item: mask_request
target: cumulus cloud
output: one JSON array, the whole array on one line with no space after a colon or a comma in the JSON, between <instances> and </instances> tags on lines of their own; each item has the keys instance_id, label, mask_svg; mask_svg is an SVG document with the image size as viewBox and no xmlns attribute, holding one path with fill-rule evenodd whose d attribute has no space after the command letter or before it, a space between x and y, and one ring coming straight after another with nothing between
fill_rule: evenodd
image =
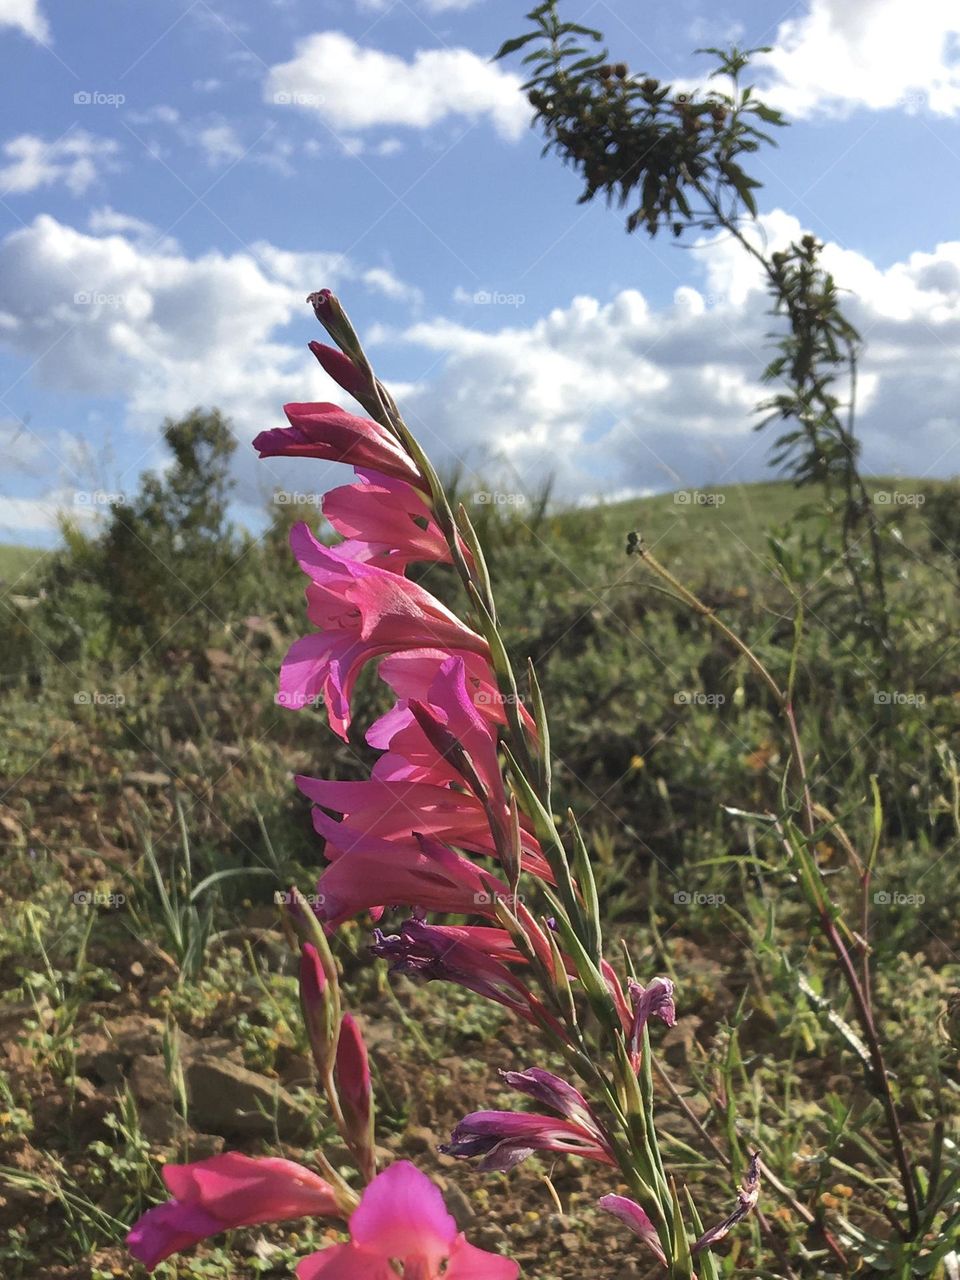
<instances>
[{"instance_id":1,"label":"cumulus cloud","mask_svg":"<svg viewBox=\"0 0 960 1280\"><path fill-rule=\"evenodd\" d=\"M218 405L233 421L239 438L247 443L259 429L282 422L281 405L290 400L336 398L342 395L304 350L303 335L295 341L281 335L285 325L298 316L313 336L304 296L310 288L351 286L394 301L410 301L412 292L387 269L359 265L337 254L291 252L265 243L232 255L213 252L191 258L170 241L148 243L141 221L107 208L92 215L90 225L107 234L93 235L44 215L0 241L0 343L24 357L34 386L70 394L77 422L83 420L85 398L117 400L119 430L141 434L132 452L139 468L152 463L161 418L181 415L196 405ZM242 500L252 502L284 472L273 464L257 466L249 448L238 451ZM135 472L114 477L120 489L133 484ZM22 448L42 448L27 428ZM296 465L287 475L292 486L300 474Z\"/></svg>"},{"instance_id":2,"label":"cumulus cloud","mask_svg":"<svg viewBox=\"0 0 960 1280\"><path fill-rule=\"evenodd\" d=\"M73 195L81 195L105 172L115 170L119 146L114 140L96 137L81 129L75 129L62 137L49 142L33 134L23 134L4 143L2 149L6 162L0 169L0 194L24 194L62 182Z\"/></svg>"},{"instance_id":3,"label":"cumulus cloud","mask_svg":"<svg viewBox=\"0 0 960 1280\"><path fill-rule=\"evenodd\" d=\"M0 28L11 27L38 41L49 42L50 34L48 25L37 0L0 0Z\"/></svg>"},{"instance_id":4,"label":"cumulus cloud","mask_svg":"<svg viewBox=\"0 0 960 1280\"><path fill-rule=\"evenodd\" d=\"M781 22L771 54L758 56L757 63L770 73L764 91L766 97L795 118L818 112L844 113L860 107L874 110L901 106L911 110L926 107L937 114L954 115L960 108L960 64L957 41L960 36L960 9L955 0L812 0L804 15Z\"/></svg>"},{"instance_id":5,"label":"cumulus cloud","mask_svg":"<svg viewBox=\"0 0 960 1280\"><path fill-rule=\"evenodd\" d=\"M638 291L626 290L606 304L584 296L542 318L524 321L522 306L504 307L503 327L489 328L497 295L477 310L478 322L418 322L396 338L426 351L426 359L411 358L411 380L402 402L431 448L481 474L533 487L550 471L564 497L581 500L612 493L751 479L763 475L776 428L755 434L755 404L770 392L757 379L769 356L764 337L770 326L762 280L752 261L728 238L703 243L697 253L702 273L701 287L681 286L668 306L654 309ZM824 261L850 295L847 309L868 343L860 383L860 429L867 468L877 473L952 474L960 467L960 242L951 242L883 269L855 252L827 245ZM775 250L803 232L798 221L778 211L761 221L766 244ZM431 369L440 360L440 372L419 381L417 368Z\"/></svg>"},{"instance_id":6,"label":"cumulus cloud","mask_svg":"<svg viewBox=\"0 0 960 1280\"><path fill-rule=\"evenodd\" d=\"M747 255L728 239L704 240L693 256L698 287L682 285L666 305L655 306L637 290L624 290L607 302L583 295L543 316L530 316L521 295L459 292L454 319L434 316L366 333L377 362L387 347L404 380L393 387L411 424L442 467L460 461L479 479L532 489L550 475L562 497L571 501L754 479L764 474L776 427L756 434L755 404L769 392L757 380L769 354L764 337L770 325L762 281ZM284 400L344 398L283 328L303 311L303 292L318 284L365 289L416 308L417 294L383 267L366 267L329 253L302 254L261 243L247 253L188 256L176 248L147 246L114 213L97 223L112 233L95 237L43 216L0 243L0 340L30 361L32 383L70 393L79 418L86 397L118 399L124 425L142 431L145 464L161 417L216 403L233 418L241 440L278 421ZM960 470L960 242L949 242L882 268L856 252L828 244L824 260L848 295L848 312L868 343L861 379L859 427L867 470L883 474L953 474ZM290 489L303 484L303 468L256 464L249 449L238 451L241 502L252 504L274 481ZM777 211L760 223L768 248L777 248L804 231L796 219ZM328 478L318 467L309 482L322 486Z\"/></svg>"},{"instance_id":7,"label":"cumulus cloud","mask_svg":"<svg viewBox=\"0 0 960 1280\"><path fill-rule=\"evenodd\" d=\"M529 109L519 89L521 79L466 48L419 50L410 61L374 48L362 47L345 34L332 31L313 34L299 42L291 61L271 67L265 83L265 99L278 105L290 105L317 112L332 128L352 133L378 126L401 126L424 129L456 116L474 120L488 118L503 137L514 140L522 134L529 120Z\"/></svg>"}]
</instances>

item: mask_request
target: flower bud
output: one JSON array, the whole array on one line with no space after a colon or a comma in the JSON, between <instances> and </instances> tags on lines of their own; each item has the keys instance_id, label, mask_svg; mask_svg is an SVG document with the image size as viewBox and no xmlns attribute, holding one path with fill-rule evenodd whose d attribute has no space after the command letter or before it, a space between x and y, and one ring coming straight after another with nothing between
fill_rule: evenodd
<instances>
[{"instance_id":1,"label":"flower bud","mask_svg":"<svg viewBox=\"0 0 960 1280\"><path fill-rule=\"evenodd\" d=\"M328 1075L336 1053L338 1033L336 1004L331 997L330 985L317 949L310 943L304 943L302 950L299 975L300 985L300 1000L313 1057L319 1074L323 1078Z\"/></svg>"},{"instance_id":2,"label":"flower bud","mask_svg":"<svg viewBox=\"0 0 960 1280\"><path fill-rule=\"evenodd\" d=\"M359 1025L349 1013L343 1015L336 1051L336 1077L340 1103L346 1126L344 1135L359 1162L361 1171L368 1181L375 1175L372 1086L367 1051Z\"/></svg>"},{"instance_id":3,"label":"flower bud","mask_svg":"<svg viewBox=\"0 0 960 1280\"><path fill-rule=\"evenodd\" d=\"M333 380L366 408L368 403L372 400L369 383L363 373L349 357L337 349L316 341L310 341L309 348L325 371Z\"/></svg>"}]
</instances>

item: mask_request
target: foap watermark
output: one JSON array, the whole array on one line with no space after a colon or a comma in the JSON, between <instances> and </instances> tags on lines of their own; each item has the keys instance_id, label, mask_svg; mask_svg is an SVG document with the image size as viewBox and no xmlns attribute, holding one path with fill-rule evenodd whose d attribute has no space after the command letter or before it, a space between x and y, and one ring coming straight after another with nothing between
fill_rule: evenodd
<instances>
[{"instance_id":1,"label":"foap watermark","mask_svg":"<svg viewBox=\"0 0 960 1280\"><path fill-rule=\"evenodd\" d=\"M322 693L307 694L301 691L286 691L280 690L274 696L274 701L276 705L290 709L303 709L309 707L318 707L326 704Z\"/></svg>"},{"instance_id":2,"label":"foap watermark","mask_svg":"<svg viewBox=\"0 0 960 1280\"><path fill-rule=\"evenodd\" d=\"M109 293L97 290L81 290L76 292L73 297L74 305L79 306L87 306L104 307L116 309L122 309L126 303L126 295L119 293Z\"/></svg>"},{"instance_id":3,"label":"foap watermark","mask_svg":"<svg viewBox=\"0 0 960 1280\"><path fill-rule=\"evenodd\" d=\"M525 494L499 491L475 491L472 496L474 503L481 505L510 506L521 506L525 504L527 499Z\"/></svg>"},{"instance_id":4,"label":"foap watermark","mask_svg":"<svg viewBox=\"0 0 960 1280\"><path fill-rule=\"evenodd\" d=\"M292 906L304 904L312 908L325 906L326 900L326 895L319 893L306 893L276 890L273 899L275 904L279 906Z\"/></svg>"},{"instance_id":5,"label":"foap watermark","mask_svg":"<svg viewBox=\"0 0 960 1280\"><path fill-rule=\"evenodd\" d=\"M495 706L524 705L525 699L521 693L502 694L499 690L482 688L476 691L473 700L476 706Z\"/></svg>"},{"instance_id":6,"label":"foap watermark","mask_svg":"<svg viewBox=\"0 0 960 1280\"><path fill-rule=\"evenodd\" d=\"M126 895L121 892L104 892L100 890L82 890L75 892L72 896L72 901L75 906L84 907L104 907L115 909L123 906L126 901Z\"/></svg>"},{"instance_id":7,"label":"foap watermark","mask_svg":"<svg viewBox=\"0 0 960 1280\"><path fill-rule=\"evenodd\" d=\"M470 300L476 305L510 306L516 308L524 305L526 301L525 295L521 293L481 290L477 290L471 295Z\"/></svg>"},{"instance_id":8,"label":"foap watermark","mask_svg":"<svg viewBox=\"0 0 960 1280\"><path fill-rule=\"evenodd\" d=\"M79 106L105 106L118 108L126 103L126 96L122 93L92 90L74 92L73 97L73 104Z\"/></svg>"},{"instance_id":9,"label":"foap watermark","mask_svg":"<svg viewBox=\"0 0 960 1280\"><path fill-rule=\"evenodd\" d=\"M73 501L75 506L94 507L110 507L124 503L127 497L123 492L101 490L83 491L74 491Z\"/></svg>"},{"instance_id":10,"label":"foap watermark","mask_svg":"<svg viewBox=\"0 0 960 1280\"><path fill-rule=\"evenodd\" d=\"M525 896L521 894L478 892L473 895L474 904L478 906L488 906L502 904L512 908L525 902Z\"/></svg>"},{"instance_id":11,"label":"foap watermark","mask_svg":"<svg viewBox=\"0 0 960 1280\"><path fill-rule=\"evenodd\" d=\"M911 693L895 690L879 690L874 693L874 703L878 705L903 706L923 706L927 700L923 693Z\"/></svg>"},{"instance_id":12,"label":"foap watermark","mask_svg":"<svg viewBox=\"0 0 960 1280\"><path fill-rule=\"evenodd\" d=\"M878 906L886 906L911 907L922 906L926 900L925 895L921 893L905 893L897 891L881 891L873 892L873 903Z\"/></svg>"},{"instance_id":13,"label":"foap watermark","mask_svg":"<svg viewBox=\"0 0 960 1280\"><path fill-rule=\"evenodd\" d=\"M726 498L724 494L709 491L693 490L681 490L674 493L673 501L675 505L715 507L719 507L725 504Z\"/></svg>"},{"instance_id":14,"label":"foap watermark","mask_svg":"<svg viewBox=\"0 0 960 1280\"><path fill-rule=\"evenodd\" d=\"M681 906L714 907L724 906L726 900L725 895L717 893L706 893L695 891L678 890L673 895L674 904Z\"/></svg>"},{"instance_id":15,"label":"foap watermark","mask_svg":"<svg viewBox=\"0 0 960 1280\"><path fill-rule=\"evenodd\" d=\"M273 496L273 502L277 505L289 505L298 506L303 505L319 507L322 503L323 495L296 491L276 491Z\"/></svg>"},{"instance_id":16,"label":"foap watermark","mask_svg":"<svg viewBox=\"0 0 960 1280\"><path fill-rule=\"evenodd\" d=\"M80 690L73 695L73 702L77 705L82 705L116 707L123 707L126 703L126 697L123 693L92 690Z\"/></svg>"},{"instance_id":17,"label":"foap watermark","mask_svg":"<svg viewBox=\"0 0 960 1280\"><path fill-rule=\"evenodd\" d=\"M285 91L278 91L273 96L273 105L315 108L322 107L326 101L322 94Z\"/></svg>"},{"instance_id":18,"label":"foap watermark","mask_svg":"<svg viewBox=\"0 0 960 1280\"><path fill-rule=\"evenodd\" d=\"M919 507L925 505L926 495L922 492L917 491L885 490L878 490L873 495L873 501L875 505L886 506L906 506Z\"/></svg>"},{"instance_id":19,"label":"foap watermark","mask_svg":"<svg viewBox=\"0 0 960 1280\"><path fill-rule=\"evenodd\" d=\"M708 693L696 691L680 690L674 693L674 703L678 705L708 706L712 707L725 705L726 700L725 695L716 693Z\"/></svg>"}]
</instances>

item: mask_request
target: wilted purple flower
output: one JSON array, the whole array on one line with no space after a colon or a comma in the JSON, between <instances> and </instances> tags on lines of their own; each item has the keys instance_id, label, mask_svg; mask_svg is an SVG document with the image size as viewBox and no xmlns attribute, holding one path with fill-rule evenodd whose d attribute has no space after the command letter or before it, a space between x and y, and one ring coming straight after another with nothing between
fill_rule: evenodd
<instances>
[{"instance_id":1,"label":"wilted purple flower","mask_svg":"<svg viewBox=\"0 0 960 1280\"><path fill-rule=\"evenodd\" d=\"M733 1212L721 1222L704 1233L691 1248L691 1252L696 1254L724 1239L731 1229L755 1207L759 1198L760 1186L760 1152L753 1152L743 1180L738 1190L738 1203Z\"/></svg>"},{"instance_id":2,"label":"wilted purple flower","mask_svg":"<svg viewBox=\"0 0 960 1280\"><path fill-rule=\"evenodd\" d=\"M480 926L441 926L411 918L401 926L399 934L387 935L377 929L371 951L390 962L391 970L426 980L435 979L452 982L507 1007L525 1019L538 1024L555 1021L520 978L509 969L509 963L522 963L523 959L506 930Z\"/></svg>"},{"instance_id":3,"label":"wilted purple flower","mask_svg":"<svg viewBox=\"0 0 960 1280\"><path fill-rule=\"evenodd\" d=\"M612 1165L614 1161L602 1128L584 1097L576 1089L548 1071L533 1068L522 1072L500 1072L506 1081L559 1113L563 1119L535 1114L506 1111L479 1111L466 1116L456 1127L449 1143L439 1149L447 1154L464 1158L483 1156L480 1169L502 1171L513 1167L538 1150L583 1157Z\"/></svg>"},{"instance_id":4,"label":"wilted purple flower","mask_svg":"<svg viewBox=\"0 0 960 1280\"><path fill-rule=\"evenodd\" d=\"M633 1065L636 1070L639 1065L644 1028L651 1017L657 1017L670 1027L676 1025L676 1012L673 998L674 984L668 978L656 977L646 988L634 979L628 982L628 991L633 1010L633 1018L628 1040L628 1048Z\"/></svg>"},{"instance_id":5,"label":"wilted purple flower","mask_svg":"<svg viewBox=\"0 0 960 1280\"><path fill-rule=\"evenodd\" d=\"M591 1135L574 1124L546 1116L506 1111L479 1111L466 1116L454 1129L450 1143L438 1147L443 1153L462 1158L483 1157L478 1167L485 1171L507 1171L538 1151L578 1156L612 1165L613 1160L605 1146L600 1146Z\"/></svg>"}]
</instances>

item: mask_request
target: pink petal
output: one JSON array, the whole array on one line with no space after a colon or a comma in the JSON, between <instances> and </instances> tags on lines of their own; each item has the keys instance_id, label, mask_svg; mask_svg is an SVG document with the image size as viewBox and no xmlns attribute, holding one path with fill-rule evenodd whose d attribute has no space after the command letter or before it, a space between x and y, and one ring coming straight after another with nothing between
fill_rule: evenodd
<instances>
[{"instance_id":1,"label":"pink petal","mask_svg":"<svg viewBox=\"0 0 960 1280\"><path fill-rule=\"evenodd\" d=\"M519 1275L519 1266L515 1261L480 1249L470 1244L461 1233L451 1252L447 1268L444 1274L444 1280L515 1280Z\"/></svg>"},{"instance_id":2,"label":"pink petal","mask_svg":"<svg viewBox=\"0 0 960 1280\"><path fill-rule=\"evenodd\" d=\"M449 1254L458 1236L456 1223L446 1209L441 1193L433 1182L409 1162L401 1161L390 1166L369 1184L350 1221L351 1236L355 1244L361 1248L377 1252L386 1258L421 1258L435 1271Z\"/></svg>"},{"instance_id":3,"label":"pink petal","mask_svg":"<svg viewBox=\"0 0 960 1280\"><path fill-rule=\"evenodd\" d=\"M333 1190L327 1182L308 1168L289 1160L274 1157L252 1158L235 1151L190 1164L164 1166L163 1175L165 1184L176 1200L200 1206L214 1214L223 1225L222 1229L305 1216L339 1216Z\"/></svg>"},{"instance_id":4,"label":"pink petal","mask_svg":"<svg viewBox=\"0 0 960 1280\"><path fill-rule=\"evenodd\" d=\"M379 1254L359 1249L353 1244L333 1246L310 1255L302 1260L296 1268L297 1280L397 1280L397 1274L392 1268L388 1259Z\"/></svg>"}]
</instances>

